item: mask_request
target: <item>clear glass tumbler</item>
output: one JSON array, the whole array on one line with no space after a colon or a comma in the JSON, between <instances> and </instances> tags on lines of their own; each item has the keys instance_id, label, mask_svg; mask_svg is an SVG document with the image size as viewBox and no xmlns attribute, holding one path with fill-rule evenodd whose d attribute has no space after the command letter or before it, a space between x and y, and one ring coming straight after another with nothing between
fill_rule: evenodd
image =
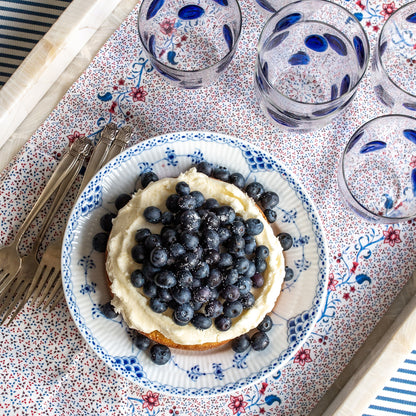
<instances>
[{"instance_id":1,"label":"clear glass tumbler","mask_svg":"<svg viewBox=\"0 0 416 416\"><path fill-rule=\"evenodd\" d=\"M281 129L297 132L310 131L325 125L341 112L352 100L367 68L369 57L369 44L366 34L358 20L345 8L325 0L305 0L292 3L282 8L269 19L262 32L259 40L255 76L255 88L260 105L265 114Z\"/></svg>"}]
</instances>

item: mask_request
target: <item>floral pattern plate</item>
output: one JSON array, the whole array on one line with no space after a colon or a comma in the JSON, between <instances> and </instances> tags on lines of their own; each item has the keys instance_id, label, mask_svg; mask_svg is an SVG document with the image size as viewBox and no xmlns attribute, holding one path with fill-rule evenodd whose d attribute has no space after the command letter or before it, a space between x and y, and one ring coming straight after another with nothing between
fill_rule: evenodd
<instances>
[{"instance_id":1,"label":"floral pattern plate","mask_svg":"<svg viewBox=\"0 0 416 416\"><path fill-rule=\"evenodd\" d=\"M150 389L170 394L192 397L228 393L247 386L273 374L293 357L312 330L326 296L327 280L327 255L326 242L318 214L311 199L295 177L275 159L260 149L238 139L222 134L203 132L181 132L161 136L141 142L125 151L110 162L92 179L74 206L66 230L62 252L62 274L64 290L71 314L81 333L92 349L113 369L130 380ZM293 274L288 273L282 292L272 313L273 327L269 334L271 342L266 350L259 352L250 349L242 354L234 353L228 345L205 352L172 350L172 358L165 366L159 366L152 363L147 352L139 350L133 343L132 333L119 316L110 320L101 313L101 306L110 300L110 295L107 287L104 266L104 254L92 249L92 240L95 234L101 231L99 220L106 212L116 212L114 201L120 193L133 193L136 179L143 171L152 170L160 177L176 176L202 160L228 167L230 171L243 173L248 182L256 180L262 183L265 187L278 193L280 200L277 210L277 221L273 225L275 232L289 232L293 239L293 246L284 253L287 266L292 269Z\"/></svg>"}]
</instances>

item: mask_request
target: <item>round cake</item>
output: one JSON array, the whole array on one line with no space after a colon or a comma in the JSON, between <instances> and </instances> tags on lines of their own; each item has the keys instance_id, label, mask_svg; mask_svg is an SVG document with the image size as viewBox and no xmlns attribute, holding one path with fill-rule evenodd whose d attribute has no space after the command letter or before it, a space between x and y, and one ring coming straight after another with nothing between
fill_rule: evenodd
<instances>
[{"instance_id":1,"label":"round cake","mask_svg":"<svg viewBox=\"0 0 416 416\"><path fill-rule=\"evenodd\" d=\"M218 346L242 335L257 327L262 320L274 307L281 290L285 274L283 251L278 239L255 201L236 186L210 177L192 168L176 178L164 178L149 184L143 189L138 190L127 204L121 209L114 220L107 246L106 263L106 270L110 284L114 309L121 314L127 325L157 342L172 347L187 349L204 350ZM167 198L176 193L179 182L189 185L191 191L197 191L203 195L206 200L213 198L222 206L231 207L237 218L243 221L251 220L262 224L260 233L252 233L257 247L267 247L268 255L261 270L262 284L249 288L254 302L231 319L231 325L225 329L213 324L206 328L201 328L191 322L184 323L175 321L172 316L176 312L170 307L162 311L155 311L155 307L151 307L151 297L143 288L133 285L131 275L143 268L143 262L134 260L132 253L137 245L137 230L149 229L152 234L160 234L163 229L168 228L158 220L153 221L149 207L158 207L161 212L166 211ZM169 272L174 275L187 268L194 272L195 264L187 266L183 261L170 267ZM201 310L194 306L195 314L204 315L204 309L201 302ZM221 247L221 252L227 251L225 242ZM224 266L221 271L224 276L227 270ZM195 285L190 290L196 291L199 287ZM210 269L216 268L211 261ZM219 292L219 287L211 292ZM162 270L156 267L156 272Z\"/></svg>"}]
</instances>

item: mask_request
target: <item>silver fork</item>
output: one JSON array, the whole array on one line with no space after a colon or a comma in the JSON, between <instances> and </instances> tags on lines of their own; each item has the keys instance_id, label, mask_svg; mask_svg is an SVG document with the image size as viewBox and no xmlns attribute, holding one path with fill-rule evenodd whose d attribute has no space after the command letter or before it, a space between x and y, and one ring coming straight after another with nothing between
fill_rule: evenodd
<instances>
[{"instance_id":1,"label":"silver fork","mask_svg":"<svg viewBox=\"0 0 416 416\"><path fill-rule=\"evenodd\" d=\"M61 265L60 261L61 257L62 237L50 244L43 255L41 262L36 272L34 281L39 280L36 288L33 292L33 297L38 300L38 304L45 302L43 306L45 310L50 304L52 309L60 302L64 299L64 293L62 289L61 274ZM129 126L124 126L118 131L114 141L111 146L107 154L98 163L94 163L95 169L91 169L92 174L88 180L84 180L84 187L81 187L78 193L78 198L85 186L96 172L123 150L124 150L130 140L132 133L132 128Z\"/></svg>"},{"instance_id":2,"label":"silver fork","mask_svg":"<svg viewBox=\"0 0 416 416\"><path fill-rule=\"evenodd\" d=\"M20 311L30 296L28 290L32 282L33 271L37 269L39 263L37 259L37 253L44 236L46 232L49 228L50 224L68 192L78 175L81 169L85 159L91 151L91 145L85 147L77 161L77 163L66 179L60 185L46 215L43 223L36 239L30 252L21 258L22 259L21 268L15 276L14 281L8 290L0 295L0 317L4 315L0 325L4 324L9 317L7 325L9 325ZM9 298L10 302L4 302L6 297ZM13 313L10 317L7 312L11 313L14 309ZM15 310L16 305L19 305Z\"/></svg>"},{"instance_id":3,"label":"silver fork","mask_svg":"<svg viewBox=\"0 0 416 416\"><path fill-rule=\"evenodd\" d=\"M9 288L20 269L22 264L22 258L19 252L19 245L23 236L30 225L52 195L64 180L77 166L82 153L89 144L83 140L78 140L71 146L70 150L66 153L48 181L40 196L18 231L12 243L0 249L0 294Z\"/></svg>"}]
</instances>

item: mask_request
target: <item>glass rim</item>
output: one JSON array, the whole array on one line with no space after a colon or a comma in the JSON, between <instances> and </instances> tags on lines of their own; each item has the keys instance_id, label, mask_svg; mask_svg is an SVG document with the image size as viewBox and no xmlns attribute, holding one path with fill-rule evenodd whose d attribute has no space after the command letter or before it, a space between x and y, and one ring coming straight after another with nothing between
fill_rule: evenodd
<instances>
[{"instance_id":1,"label":"glass rim","mask_svg":"<svg viewBox=\"0 0 416 416\"><path fill-rule=\"evenodd\" d=\"M411 216L391 217L374 213L356 199L347 183L344 166L345 156L349 147L349 145L358 132L373 122L377 122L381 119L395 118L410 119L416 123L416 118L409 115L394 113L396 114L386 114L372 118L361 125L356 129L348 140L343 149L338 166L338 184L339 191L343 199L354 209L365 213L363 215L383 223L395 223L402 222L416 218L416 214ZM346 196L342 191L342 187L349 193ZM352 200L353 202L348 201L348 195Z\"/></svg>"},{"instance_id":2,"label":"glass rim","mask_svg":"<svg viewBox=\"0 0 416 416\"><path fill-rule=\"evenodd\" d=\"M383 71L383 72L391 84L406 95L416 100L416 93L414 94L405 90L392 79L389 74L385 67L380 53L381 47L380 43L385 29L388 24L393 16L394 16L399 12L412 5L416 5L416 1L412 1L403 5L398 8L387 18L382 27L379 34L376 45L377 51L377 58Z\"/></svg>"},{"instance_id":3,"label":"glass rim","mask_svg":"<svg viewBox=\"0 0 416 416\"><path fill-rule=\"evenodd\" d=\"M333 100L325 101L317 103L311 103L295 100L283 94L272 86L267 78L264 81L270 89L274 91L276 94L293 103L299 104L305 107L317 107L332 104L342 103L346 97L354 95L360 83L366 74L370 59L370 46L366 32L357 18L347 9L340 5L328 0L319 0L319 3L323 3L339 9L343 11L359 25L359 27L364 37L368 52L366 61L360 76L349 91ZM266 22L262 28L257 46L256 69L259 65L259 60L260 42L265 32L266 26L279 14L286 9L299 5L307 3L316 3L318 0L298 0L282 7L275 12Z\"/></svg>"},{"instance_id":4,"label":"glass rim","mask_svg":"<svg viewBox=\"0 0 416 416\"><path fill-rule=\"evenodd\" d=\"M235 53L238 44L240 39L243 24L242 19L242 15L241 8L239 4L238 0L227 0L235 3L237 7L239 19L238 20L238 32L234 42L233 46L220 60L213 64L199 69L189 70L176 69L176 68L167 65L160 61L151 53L143 39L141 34L140 27L140 16L142 13L142 8L144 8L145 1L142 1L137 14L138 17L137 22L138 33L139 39L146 53L149 54L149 59L155 59L160 66L170 71L173 71L179 74L198 74L202 72L207 71L217 66L219 66Z\"/></svg>"}]
</instances>

